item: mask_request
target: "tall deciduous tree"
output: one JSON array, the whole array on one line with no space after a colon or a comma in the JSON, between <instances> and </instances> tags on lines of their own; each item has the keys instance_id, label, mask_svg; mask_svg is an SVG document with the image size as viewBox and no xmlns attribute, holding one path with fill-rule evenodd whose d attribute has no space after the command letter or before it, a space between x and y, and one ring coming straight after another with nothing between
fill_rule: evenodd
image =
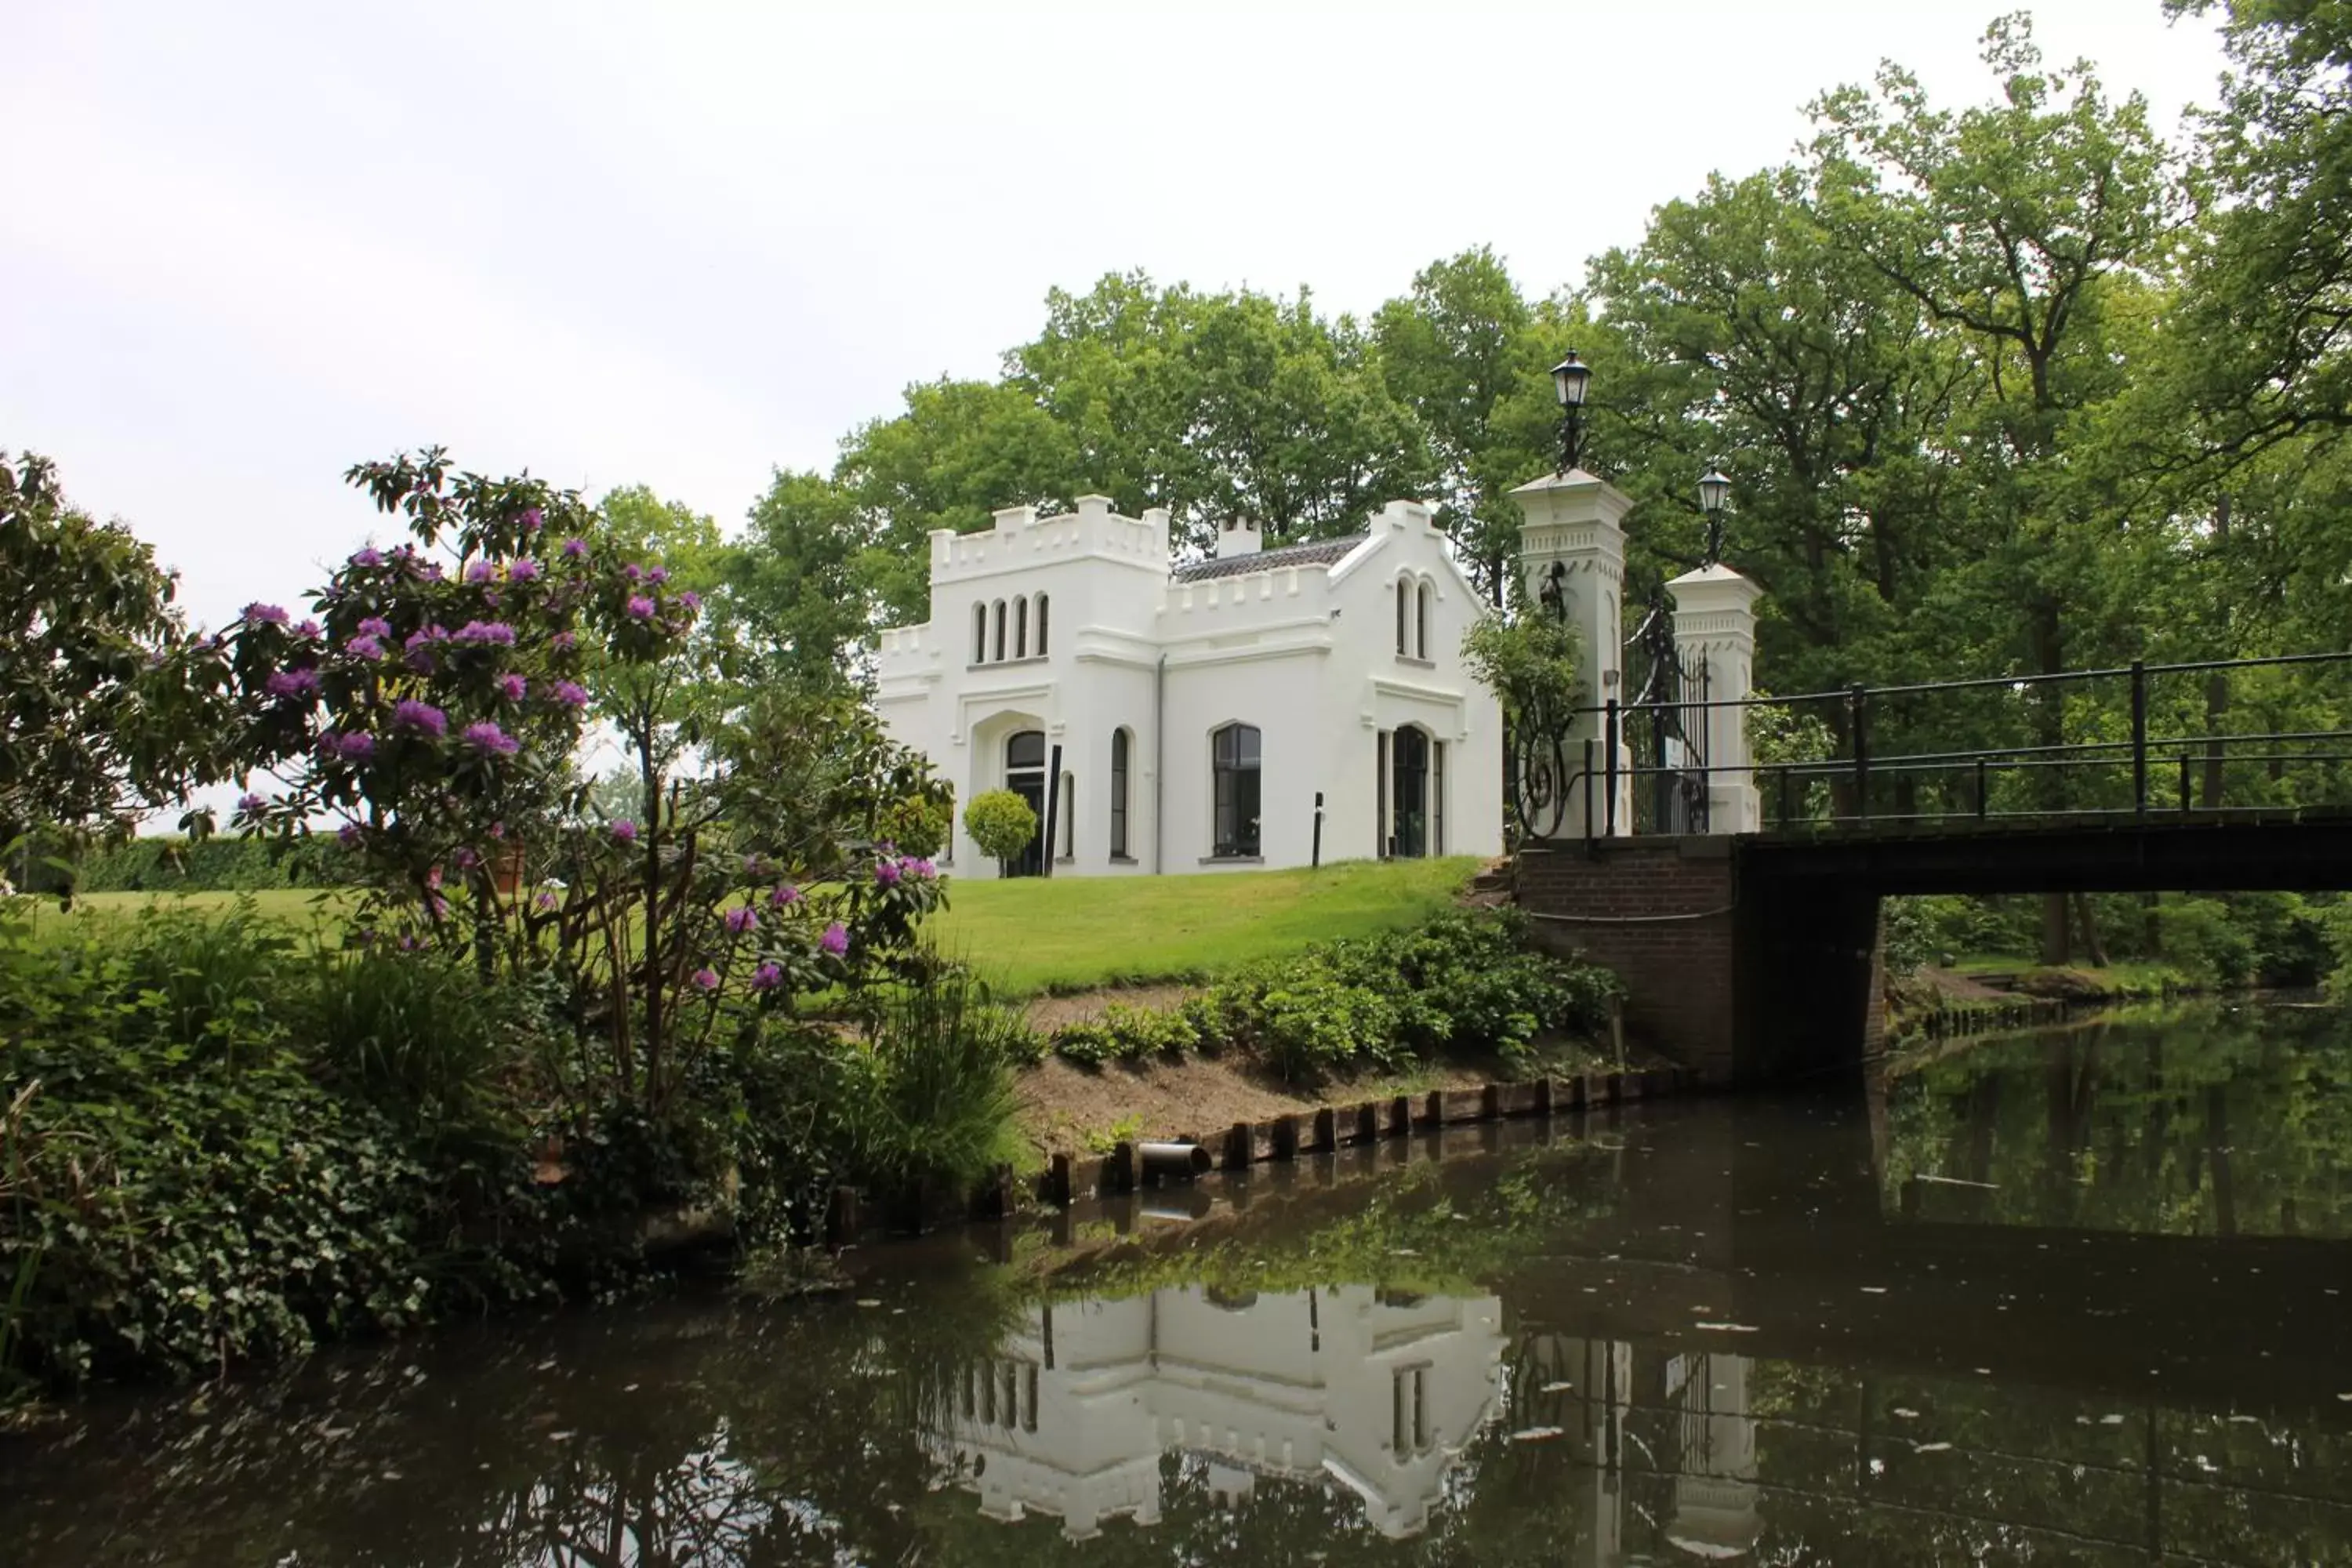
<instances>
[{"instance_id":1,"label":"tall deciduous tree","mask_svg":"<svg viewBox=\"0 0 2352 1568\"><path fill-rule=\"evenodd\" d=\"M0 847L40 826L70 831L125 829L138 811L178 800L189 784L224 776L232 765L226 662L215 643L191 636L174 605L175 575L157 563L152 548L118 523L100 523L66 502L50 463L29 454L12 467L0 452Z\"/></svg>"},{"instance_id":2,"label":"tall deciduous tree","mask_svg":"<svg viewBox=\"0 0 2352 1568\"><path fill-rule=\"evenodd\" d=\"M1373 319L1373 331L1390 390L1416 417L1430 448L1438 522L1454 537L1475 580L1494 604L1504 604L1522 518L1508 491L1540 469L1552 457L1549 367L1562 350L1559 309L1530 307L1503 262L1489 247L1480 247L1431 264L1416 275L1409 293L1384 304Z\"/></svg>"},{"instance_id":3,"label":"tall deciduous tree","mask_svg":"<svg viewBox=\"0 0 2352 1568\"><path fill-rule=\"evenodd\" d=\"M2183 309L2181 349L2172 363L2190 404L2207 421L2210 448L2231 459L2307 435L2335 440L2352 433L2352 226L2345 216L2352 211L2352 7L2338 0L2169 0L2175 15L2224 11L2223 37L2232 65L2218 108L2202 115L2200 143L2206 243L2196 255Z\"/></svg>"}]
</instances>

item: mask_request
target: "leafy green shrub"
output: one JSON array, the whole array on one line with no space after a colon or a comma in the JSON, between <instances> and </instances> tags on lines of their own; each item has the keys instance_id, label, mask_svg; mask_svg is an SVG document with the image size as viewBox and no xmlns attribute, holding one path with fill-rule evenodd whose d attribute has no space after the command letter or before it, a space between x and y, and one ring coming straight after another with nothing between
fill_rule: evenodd
<instances>
[{"instance_id":1,"label":"leafy green shrub","mask_svg":"<svg viewBox=\"0 0 2352 1568\"><path fill-rule=\"evenodd\" d=\"M2158 922L2165 960L2199 984L2226 988L2246 984L2255 971L2255 942L2252 934L2234 917L2230 904L2214 898L2188 897L2166 900L2158 908Z\"/></svg>"},{"instance_id":2,"label":"leafy green shrub","mask_svg":"<svg viewBox=\"0 0 2352 1568\"><path fill-rule=\"evenodd\" d=\"M1240 1047L1255 1050L1286 1080L1308 1080L1366 1065L1389 1068L1409 1057L1410 1049L1402 1037L1400 1009L1386 992L1344 979L1328 964L1286 962L1255 964L1215 988L1230 1039Z\"/></svg>"},{"instance_id":3,"label":"leafy green shrub","mask_svg":"<svg viewBox=\"0 0 2352 1568\"><path fill-rule=\"evenodd\" d=\"M1439 915L1416 930L1316 945L1278 963L1269 961L1232 974L1173 1016L1182 1026L1188 1050L1213 1050L1226 1045L1259 1051L1286 1079L1307 1079L1368 1066L1389 1070L1410 1060L1467 1052L1523 1053L1541 1037L1591 1033L1602 1026L1620 986L1609 971L1555 958L1532 947L1524 918L1510 910L1456 910Z\"/></svg>"},{"instance_id":4,"label":"leafy green shrub","mask_svg":"<svg viewBox=\"0 0 2352 1568\"><path fill-rule=\"evenodd\" d=\"M1139 1063L1159 1055L1179 1059L1201 1047L1199 1019L1204 1015L1199 1010L1181 1009L1170 1012L1112 1004L1097 1018L1064 1025L1053 1037L1055 1052L1079 1065L1093 1066L1112 1058Z\"/></svg>"},{"instance_id":5,"label":"leafy green shrub","mask_svg":"<svg viewBox=\"0 0 2352 1568\"><path fill-rule=\"evenodd\" d=\"M299 1353L322 1338L406 1325L459 1304L549 1294L568 1198L533 1191L522 1129L470 1121L436 1100L429 1117L365 1095L307 1032L331 1013L313 988L330 969L304 962L247 910L213 920L181 910L33 939L27 921L0 918L0 1096L17 1105L0 1215L0 1279L23 1289L10 1333L30 1372L52 1382L130 1371L187 1375L230 1362Z\"/></svg>"},{"instance_id":6,"label":"leafy green shrub","mask_svg":"<svg viewBox=\"0 0 2352 1568\"><path fill-rule=\"evenodd\" d=\"M1039 826L1038 816L1024 798L1012 790L998 789L977 794L965 808L965 828L983 853L1001 860L1017 858L1035 838Z\"/></svg>"}]
</instances>

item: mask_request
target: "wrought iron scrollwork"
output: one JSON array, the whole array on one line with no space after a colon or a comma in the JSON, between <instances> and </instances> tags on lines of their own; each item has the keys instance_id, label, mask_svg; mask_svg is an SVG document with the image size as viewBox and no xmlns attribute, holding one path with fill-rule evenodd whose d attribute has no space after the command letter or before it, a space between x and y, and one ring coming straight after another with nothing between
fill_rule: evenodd
<instances>
[{"instance_id":1,"label":"wrought iron scrollwork","mask_svg":"<svg viewBox=\"0 0 2352 1568\"><path fill-rule=\"evenodd\" d=\"M1642 661L1642 676L1626 710L1626 735L1635 776L1648 786L1636 791L1634 832L1703 835L1708 830L1707 764L1706 749L1708 673L1703 659L1694 672L1676 646L1671 608L1662 585L1654 592L1646 616L1631 640Z\"/></svg>"},{"instance_id":2,"label":"wrought iron scrollwork","mask_svg":"<svg viewBox=\"0 0 2352 1568\"><path fill-rule=\"evenodd\" d=\"M1571 784L1567 735L1575 713L1553 711L1551 702L1536 697L1517 715L1507 753L1511 773L1510 801L1521 839L1558 837L1563 825ZM1544 575L1538 595L1540 612L1559 622L1567 621L1566 563L1554 560Z\"/></svg>"}]
</instances>

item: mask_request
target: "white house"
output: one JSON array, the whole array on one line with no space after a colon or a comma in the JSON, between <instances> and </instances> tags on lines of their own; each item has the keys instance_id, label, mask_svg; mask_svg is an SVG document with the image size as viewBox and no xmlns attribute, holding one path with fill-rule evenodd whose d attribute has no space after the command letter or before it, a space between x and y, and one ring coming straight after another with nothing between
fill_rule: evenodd
<instances>
[{"instance_id":1,"label":"white house","mask_svg":"<svg viewBox=\"0 0 2352 1568\"><path fill-rule=\"evenodd\" d=\"M1255 526L1229 526L1213 559L1179 563L1171 559L1168 514L1118 515L1105 497L1081 497L1072 514L1041 519L1033 507L1000 510L990 531L931 533L931 621L881 633L877 652L879 710L893 737L924 753L955 788L960 807L951 860L961 876L1040 873L1049 842L1055 875L1145 874L1386 857L1499 853L1503 837L1498 706L1462 663L1460 642L1483 608L1423 505L1391 501L1359 535L1265 550ZM1000 786L1026 795L1045 826L1026 856L1003 868L983 858L961 828L961 803Z\"/></svg>"},{"instance_id":2,"label":"white house","mask_svg":"<svg viewBox=\"0 0 2352 1568\"><path fill-rule=\"evenodd\" d=\"M1149 1527L1160 1521L1161 1451L1173 1448L1203 1461L1221 1500L1237 1501L1262 1476L1349 1489L1362 1500L1371 1527L1394 1539L1423 1530L1454 1462L1496 1406L1505 1342L1497 1298L1392 1297L1366 1285L1351 1285L1227 1300L1196 1286L1163 1289L1144 1297L1034 1307L988 1362L969 1367L938 1404L924 1445L948 1478L978 1496L983 1515L1010 1521L1034 1511L1060 1519L1066 1535L1085 1541L1115 1516Z\"/></svg>"}]
</instances>

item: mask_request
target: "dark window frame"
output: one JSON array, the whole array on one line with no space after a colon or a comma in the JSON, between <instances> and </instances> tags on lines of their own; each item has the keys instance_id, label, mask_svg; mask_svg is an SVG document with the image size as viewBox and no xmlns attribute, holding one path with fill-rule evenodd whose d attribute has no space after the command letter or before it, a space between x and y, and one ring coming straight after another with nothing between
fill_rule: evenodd
<instances>
[{"instance_id":1,"label":"dark window frame","mask_svg":"<svg viewBox=\"0 0 2352 1568\"><path fill-rule=\"evenodd\" d=\"M1263 774L1263 737L1258 727L1235 721L1212 731L1213 810L1213 858L1253 858L1262 855Z\"/></svg>"}]
</instances>

